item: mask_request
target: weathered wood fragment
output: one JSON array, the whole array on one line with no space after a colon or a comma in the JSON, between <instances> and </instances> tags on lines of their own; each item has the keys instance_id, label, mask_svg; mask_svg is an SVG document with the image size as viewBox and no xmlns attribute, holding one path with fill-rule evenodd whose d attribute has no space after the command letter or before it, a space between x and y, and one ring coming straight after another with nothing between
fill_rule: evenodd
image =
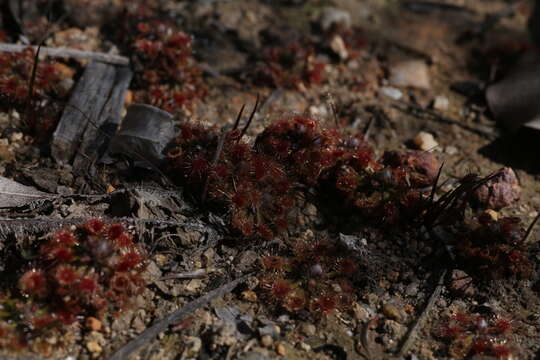
<instances>
[{"instance_id":1,"label":"weathered wood fragment","mask_svg":"<svg viewBox=\"0 0 540 360\"><path fill-rule=\"evenodd\" d=\"M110 154L121 154L127 156L136 162L138 166L147 167L157 166L163 158L162 152L166 146L175 136L173 117L171 114L153 106L141 104L134 104L129 107L126 115L122 123L122 127L112 140L109 150Z\"/></svg>"},{"instance_id":2,"label":"weathered wood fragment","mask_svg":"<svg viewBox=\"0 0 540 360\"><path fill-rule=\"evenodd\" d=\"M122 65L126 66L129 65L129 59L123 56L91 51L84 51L75 49L60 47L48 47L42 46L40 51L42 56L70 58L88 60L92 60L117 65ZM0 43L0 52L21 52L25 49L30 48L37 52L37 46L6 43Z\"/></svg>"},{"instance_id":3,"label":"weathered wood fragment","mask_svg":"<svg viewBox=\"0 0 540 360\"><path fill-rule=\"evenodd\" d=\"M107 99L103 107L99 113L95 124L88 124L85 131L78 151L75 156L73 164L75 170L85 169L95 160L101 157L105 152L113 136L121 121L123 107L125 100L125 95L132 77L132 73L130 69L126 67L115 67L115 74L113 84Z\"/></svg>"},{"instance_id":4,"label":"weathered wood fragment","mask_svg":"<svg viewBox=\"0 0 540 360\"><path fill-rule=\"evenodd\" d=\"M120 108L123 103L123 97L132 75L129 70L116 67L112 65L99 62L92 62L87 67L77 84L54 133L51 145L51 152L54 159L60 163L68 164L76 160L79 168L87 162L80 160L80 156L92 157L95 153L99 144L95 142L98 130L107 120L118 123L120 116Z\"/></svg>"}]
</instances>

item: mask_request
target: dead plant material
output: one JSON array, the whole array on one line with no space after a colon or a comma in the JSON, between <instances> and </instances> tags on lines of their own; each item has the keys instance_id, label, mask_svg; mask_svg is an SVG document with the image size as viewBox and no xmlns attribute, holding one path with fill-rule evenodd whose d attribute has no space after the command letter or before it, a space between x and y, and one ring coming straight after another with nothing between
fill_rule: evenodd
<instances>
[{"instance_id":1,"label":"dead plant material","mask_svg":"<svg viewBox=\"0 0 540 360\"><path fill-rule=\"evenodd\" d=\"M134 339L125 345L112 355L108 360L119 360L128 358L132 354L151 341L160 333L166 330L171 325L179 322L187 316L216 298L226 295L236 288L241 283L248 279L248 275L243 276L224 285L189 303L180 309L173 312L164 318L158 321L144 331Z\"/></svg>"},{"instance_id":2,"label":"dead plant material","mask_svg":"<svg viewBox=\"0 0 540 360\"><path fill-rule=\"evenodd\" d=\"M117 65L121 65L125 66L129 65L129 59L122 56L90 51L83 51L74 49L46 47L42 46L39 53L44 56L83 59L97 61ZM30 47L35 51L40 47L36 46L32 46L6 43L0 43L0 52L21 52Z\"/></svg>"},{"instance_id":3,"label":"dead plant material","mask_svg":"<svg viewBox=\"0 0 540 360\"><path fill-rule=\"evenodd\" d=\"M425 322L439 297L444 287L444 279L447 273L447 269L444 269L440 276L437 284L427 303L425 308L418 318L417 318L412 327L406 336L405 340L402 345L398 354L398 358L405 358L405 356L409 350L414 344L414 342L418 333L422 328Z\"/></svg>"}]
</instances>

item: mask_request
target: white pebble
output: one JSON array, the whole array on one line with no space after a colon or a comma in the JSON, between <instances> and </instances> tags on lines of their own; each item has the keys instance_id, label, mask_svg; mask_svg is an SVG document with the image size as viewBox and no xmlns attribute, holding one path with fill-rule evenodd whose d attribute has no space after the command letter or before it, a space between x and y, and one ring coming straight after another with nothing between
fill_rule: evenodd
<instances>
[{"instance_id":1,"label":"white pebble","mask_svg":"<svg viewBox=\"0 0 540 360\"><path fill-rule=\"evenodd\" d=\"M421 132L417 134L417 135L413 140L414 144L421 150L426 151L431 150L437 147L438 145L437 141L434 138L432 134L425 132Z\"/></svg>"}]
</instances>

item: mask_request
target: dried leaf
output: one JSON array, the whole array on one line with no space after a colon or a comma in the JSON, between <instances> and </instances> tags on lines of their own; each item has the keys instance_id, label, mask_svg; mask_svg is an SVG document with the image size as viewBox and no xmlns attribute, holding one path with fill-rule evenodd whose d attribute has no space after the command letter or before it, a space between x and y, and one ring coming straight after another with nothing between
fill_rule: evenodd
<instances>
[{"instance_id":1,"label":"dried leaf","mask_svg":"<svg viewBox=\"0 0 540 360\"><path fill-rule=\"evenodd\" d=\"M51 197L51 195L40 191L32 187L26 186L4 177L0 177L0 208L16 207L21 206L40 199Z\"/></svg>"}]
</instances>

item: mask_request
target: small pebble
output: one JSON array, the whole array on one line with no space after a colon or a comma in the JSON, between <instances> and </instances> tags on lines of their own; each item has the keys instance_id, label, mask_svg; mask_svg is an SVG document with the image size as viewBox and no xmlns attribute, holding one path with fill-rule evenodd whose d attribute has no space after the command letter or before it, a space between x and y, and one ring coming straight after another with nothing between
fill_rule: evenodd
<instances>
[{"instance_id":1,"label":"small pebble","mask_svg":"<svg viewBox=\"0 0 540 360\"><path fill-rule=\"evenodd\" d=\"M413 282L407 286L405 292L407 296L415 297L418 293L418 284L417 282Z\"/></svg>"},{"instance_id":2,"label":"small pebble","mask_svg":"<svg viewBox=\"0 0 540 360\"><path fill-rule=\"evenodd\" d=\"M474 195L479 205L483 207L498 210L510 205L520 198L522 190L515 172L510 167L505 167L499 171L498 175L494 177L486 183L475 190Z\"/></svg>"},{"instance_id":3,"label":"small pebble","mask_svg":"<svg viewBox=\"0 0 540 360\"><path fill-rule=\"evenodd\" d=\"M310 349L312 349L310 345L304 342L300 342L299 344L298 342L298 345L300 349L305 351L308 352L312 350Z\"/></svg>"},{"instance_id":4,"label":"small pebble","mask_svg":"<svg viewBox=\"0 0 540 360\"><path fill-rule=\"evenodd\" d=\"M102 352L102 348L97 342L93 341L89 341L86 345L87 349L92 353L94 354L98 354Z\"/></svg>"},{"instance_id":5,"label":"small pebble","mask_svg":"<svg viewBox=\"0 0 540 360\"><path fill-rule=\"evenodd\" d=\"M290 321L290 319L289 315L285 314L281 315L280 315L277 320L278 322L285 323Z\"/></svg>"},{"instance_id":6,"label":"small pebble","mask_svg":"<svg viewBox=\"0 0 540 360\"><path fill-rule=\"evenodd\" d=\"M131 90L127 90L125 94L124 101L125 106L128 106L133 103L133 100L134 96L132 91Z\"/></svg>"},{"instance_id":7,"label":"small pebble","mask_svg":"<svg viewBox=\"0 0 540 360\"><path fill-rule=\"evenodd\" d=\"M241 293L243 299L250 302L255 302L259 299L258 298L256 294L253 290L247 290Z\"/></svg>"},{"instance_id":8,"label":"small pebble","mask_svg":"<svg viewBox=\"0 0 540 360\"><path fill-rule=\"evenodd\" d=\"M398 89L391 87L382 87L380 90L382 94L394 100L398 100L402 98L403 97L403 93Z\"/></svg>"},{"instance_id":9,"label":"small pebble","mask_svg":"<svg viewBox=\"0 0 540 360\"><path fill-rule=\"evenodd\" d=\"M279 356L285 356L286 354L286 350L285 346L281 343L278 343L275 348L276 352Z\"/></svg>"},{"instance_id":10,"label":"small pebble","mask_svg":"<svg viewBox=\"0 0 540 360\"><path fill-rule=\"evenodd\" d=\"M88 317L85 322L87 328L93 331L100 331L102 327L102 322L98 319L94 317Z\"/></svg>"},{"instance_id":11,"label":"small pebble","mask_svg":"<svg viewBox=\"0 0 540 360\"><path fill-rule=\"evenodd\" d=\"M394 86L401 87L412 87L426 89L431 88L430 83L429 70L427 65L424 61L418 60L408 60L395 64L390 70L389 83Z\"/></svg>"},{"instance_id":12,"label":"small pebble","mask_svg":"<svg viewBox=\"0 0 540 360\"><path fill-rule=\"evenodd\" d=\"M461 296L472 296L476 293L476 289L473 283L472 279L468 274L461 270L453 270L451 277L451 280L449 288L454 293Z\"/></svg>"},{"instance_id":13,"label":"small pebble","mask_svg":"<svg viewBox=\"0 0 540 360\"><path fill-rule=\"evenodd\" d=\"M261 345L263 345L265 347L271 347L273 344L273 340L272 336L268 335L265 335L261 337Z\"/></svg>"},{"instance_id":14,"label":"small pebble","mask_svg":"<svg viewBox=\"0 0 540 360\"><path fill-rule=\"evenodd\" d=\"M341 60L346 60L349 56L349 54L344 41L342 37L338 35L337 35L332 38L332 39L329 44L331 49L339 56Z\"/></svg>"},{"instance_id":15,"label":"small pebble","mask_svg":"<svg viewBox=\"0 0 540 360\"><path fill-rule=\"evenodd\" d=\"M10 142L17 142L22 140L23 138L23 133L21 132L13 132L15 133L11 134L10 139L9 137Z\"/></svg>"},{"instance_id":16,"label":"small pebble","mask_svg":"<svg viewBox=\"0 0 540 360\"><path fill-rule=\"evenodd\" d=\"M401 313L397 307L397 306L391 303L387 303L383 305L383 309L382 309L385 316L391 319L393 319L397 321L400 321L402 317Z\"/></svg>"},{"instance_id":17,"label":"small pebble","mask_svg":"<svg viewBox=\"0 0 540 360\"><path fill-rule=\"evenodd\" d=\"M303 323L301 327L301 331L307 336L312 336L316 334L316 326L310 323Z\"/></svg>"},{"instance_id":18,"label":"small pebble","mask_svg":"<svg viewBox=\"0 0 540 360\"><path fill-rule=\"evenodd\" d=\"M453 146L448 146L445 148L445 152L450 155L454 155L457 154L458 150L457 147Z\"/></svg>"},{"instance_id":19,"label":"small pebble","mask_svg":"<svg viewBox=\"0 0 540 360\"><path fill-rule=\"evenodd\" d=\"M354 315L357 321L362 322L362 323L367 321L372 315L367 306L364 306L357 303L356 302L353 306Z\"/></svg>"},{"instance_id":20,"label":"small pebble","mask_svg":"<svg viewBox=\"0 0 540 360\"><path fill-rule=\"evenodd\" d=\"M319 264L313 264L315 265L311 266L310 270L309 270L311 278L312 277L317 277L321 275L322 275L323 271L322 266Z\"/></svg>"},{"instance_id":21,"label":"small pebble","mask_svg":"<svg viewBox=\"0 0 540 360\"><path fill-rule=\"evenodd\" d=\"M421 150L426 151L431 150L435 148L439 145L435 140L432 134L425 132L421 131L423 132L418 133L414 139L413 140L414 144Z\"/></svg>"},{"instance_id":22,"label":"small pebble","mask_svg":"<svg viewBox=\"0 0 540 360\"><path fill-rule=\"evenodd\" d=\"M497 211L490 209L488 209L484 211L484 214L488 216L491 220L496 221L497 221L499 217L499 213Z\"/></svg>"},{"instance_id":23,"label":"small pebble","mask_svg":"<svg viewBox=\"0 0 540 360\"><path fill-rule=\"evenodd\" d=\"M434 109L440 111L445 111L448 109L449 105L449 101L447 97L440 95L434 99L433 106Z\"/></svg>"},{"instance_id":24,"label":"small pebble","mask_svg":"<svg viewBox=\"0 0 540 360\"><path fill-rule=\"evenodd\" d=\"M0 159L1 161L6 163L11 162L15 160L15 157L10 147L9 146L7 139L0 139Z\"/></svg>"}]
</instances>

